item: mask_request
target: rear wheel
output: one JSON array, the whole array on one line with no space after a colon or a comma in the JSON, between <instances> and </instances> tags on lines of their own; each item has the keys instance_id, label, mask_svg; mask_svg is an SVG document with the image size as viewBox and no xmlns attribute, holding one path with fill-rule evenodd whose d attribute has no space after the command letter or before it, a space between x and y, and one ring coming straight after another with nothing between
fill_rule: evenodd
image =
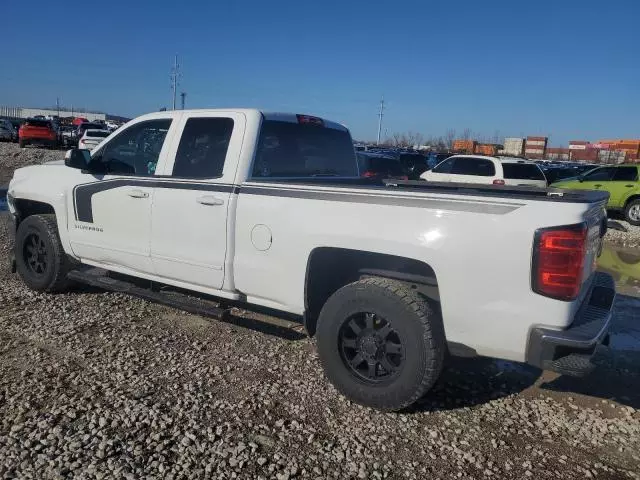
<instances>
[{"instance_id":1,"label":"rear wheel","mask_svg":"<svg viewBox=\"0 0 640 480\"><path fill-rule=\"evenodd\" d=\"M431 309L424 298L400 282L382 278L369 278L345 286L332 295L323 307L318 320L317 341L320 358L326 375L341 393L361 404L385 410L400 410L412 404L431 388L440 374L446 349L446 342L441 320Z\"/></svg>"},{"instance_id":2,"label":"rear wheel","mask_svg":"<svg viewBox=\"0 0 640 480\"><path fill-rule=\"evenodd\" d=\"M625 220L631 224L635 226L640 226L640 199L634 199L627 204L625 208Z\"/></svg>"},{"instance_id":3,"label":"rear wheel","mask_svg":"<svg viewBox=\"0 0 640 480\"><path fill-rule=\"evenodd\" d=\"M57 292L65 290L69 284L67 274L72 264L64 251L59 238L55 215L34 215L28 217L20 223L16 233L15 248L16 268L25 284L33 290L49 292Z\"/></svg>"},{"instance_id":4,"label":"rear wheel","mask_svg":"<svg viewBox=\"0 0 640 480\"><path fill-rule=\"evenodd\" d=\"M21 148L25 148L27 144L24 140L20 139L19 142L19 147Z\"/></svg>"}]
</instances>

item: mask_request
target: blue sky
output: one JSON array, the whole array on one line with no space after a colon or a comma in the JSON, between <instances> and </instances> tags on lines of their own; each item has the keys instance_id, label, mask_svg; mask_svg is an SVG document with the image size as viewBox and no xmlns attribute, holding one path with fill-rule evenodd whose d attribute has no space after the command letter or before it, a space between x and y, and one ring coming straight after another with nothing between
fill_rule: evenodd
<instances>
[{"instance_id":1,"label":"blue sky","mask_svg":"<svg viewBox=\"0 0 640 480\"><path fill-rule=\"evenodd\" d=\"M25 2L9 1L2 5L2 30L6 47L0 70L0 105L53 106L58 95L62 103L131 117L170 105L169 72L174 53L179 53L183 73L180 89L187 92L187 107L251 107L316 114L347 124L357 139L375 139L378 103L383 93L387 104L383 133L415 131L427 135L441 135L453 127L459 133L466 128L481 136L550 135L551 145L561 145L571 139L640 138L640 2L636 0L598 2L589 0L519 1L333 1L159 1L44 2L32 0Z\"/></svg>"}]
</instances>

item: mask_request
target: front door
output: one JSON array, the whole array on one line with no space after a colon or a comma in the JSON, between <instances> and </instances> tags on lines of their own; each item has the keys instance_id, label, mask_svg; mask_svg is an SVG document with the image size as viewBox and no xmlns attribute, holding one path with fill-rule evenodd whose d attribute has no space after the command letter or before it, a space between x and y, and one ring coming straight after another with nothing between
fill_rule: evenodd
<instances>
[{"instance_id":1,"label":"front door","mask_svg":"<svg viewBox=\"0 0 640 480\"><path fill-rule=\"evenodd\" d=\"M228 227L227 216L234 189L234 180L244 132L245 118L243 114L217 111L183 115L180 128L181 136L169 155L162 181L155 185L151 221L151 256L156 273L162 277L206 288L219 289L223 287L227 252Z\"/></svg>"},{"instance_id":2,"label":"front door","mask_svg":"<svg viewBox=\"0 0 640 480\"><path fill-rule=\"evenodd\" d=\"M158 163L165 155L165 140L172 124L172 118L161 118L139 122L129 126L93 153L87 171L78 172L78 177L69 192L69 235L73 252L83 260L121 267L134 271L153 273L150 251L151 207L153 199L153 178Z\"/></svg>"},{"instance_id":3,"label":"front door","mask_svg":"<svg viewBox=\"0 0 640 480\"><path fill-rule=\"evenodd\" d=\"M607 186L615 173L616 169L615 167L602 167L589 171L588 173L581 177L581 181L574 185L572 184L571 188L585 190L607 190ZM611 199L610 197L608 205L611 205Z\"/></svg>"}]
</instances>

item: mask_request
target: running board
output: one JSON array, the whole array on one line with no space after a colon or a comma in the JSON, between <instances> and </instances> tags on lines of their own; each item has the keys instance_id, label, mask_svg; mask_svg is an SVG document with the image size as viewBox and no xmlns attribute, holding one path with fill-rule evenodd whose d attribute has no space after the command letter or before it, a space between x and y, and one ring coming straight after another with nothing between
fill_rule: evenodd
<instances>
[{"instance_id":1,"label":"running board","mask_svg":"<svg viewBox=\"0 0 640 480\"><path fill-rule=\"evenodd\" d=\"M112 274L121 278L113 278L108 271L98 268L71 270L68 274L69 279L75 282L106 290L125 294L201 316L211 318L249 329L291 340L298 340L304 338L304 334L284 325L234 315L231 308L224 308L217 306L214 301L193 296L174 290L159 290L150 287L146 288L137 284L134 280L143 282L143 280L136 279L128 280L129 277L117 274ZM153 282L148 282L150 286Z\"/></svg>"}]
</instances>

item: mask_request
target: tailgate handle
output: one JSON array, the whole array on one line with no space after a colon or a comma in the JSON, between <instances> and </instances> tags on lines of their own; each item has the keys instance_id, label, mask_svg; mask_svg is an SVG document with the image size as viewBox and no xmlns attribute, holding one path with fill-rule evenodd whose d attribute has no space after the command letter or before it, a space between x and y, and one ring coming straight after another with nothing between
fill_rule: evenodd
<instances>
[{"instance_id":1,"label":"tailgate handle","mask_svg":"<svg viewBox=\"0 0 640 480\"><path fill-rule=\"evenodd\" d=\"M149 194L148 193L138 189L131 189L133 190L129 190L128 195L133 198L148 198Z\"/></svg>"},{"instance_id":2,"label":"tailgate handle","mask_svg":"<svg viewBox=\"0 0 640 480\"><path fill-rule=\"evenodd\" d=\"M197 197L196 201L201 204L205 205L216 206L223 205L224 201L211 195L203 195L198 197Z\"/></svg>"}]
</instances>

